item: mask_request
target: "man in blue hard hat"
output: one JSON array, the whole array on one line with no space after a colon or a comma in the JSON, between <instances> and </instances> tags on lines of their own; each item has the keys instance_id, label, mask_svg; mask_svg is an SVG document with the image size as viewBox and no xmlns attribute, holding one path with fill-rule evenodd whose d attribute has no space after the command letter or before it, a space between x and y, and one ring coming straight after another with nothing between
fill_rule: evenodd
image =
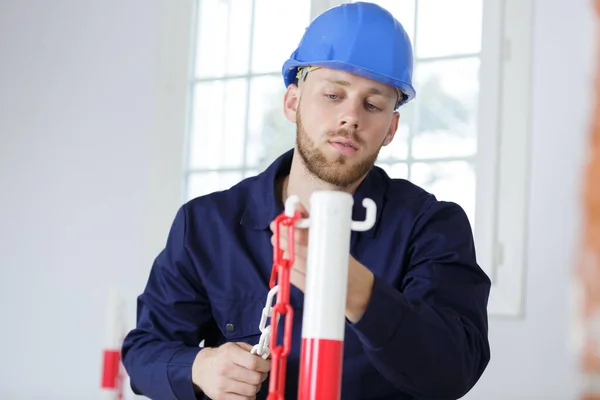
<instances>
[{"instance_id":1,"label":"man in blue hard hat","mask_svg":"<svg viewBox=\"0 0 600 400\"><path fill-rule=\"evenodd\" d=\"M399 121L398 108L414 98L412 48L402 25L388 11L371 3L352 3L335 7L318 16L307 29L299 45L282 67L285 86L284 113L297 127L297 144L259 175L242 181L230 189L193 199L178 210L164 250L156 257L144 292L138 298L138 326L127 335L121 352L134 391L155 399L266 399L271 362L250 351L260 338L259 324L267 296L273 259L272 222L283 210L283 203L291 194L299 197L303 214L310 215L309 197L315 190L343 190L354 197L353 220L363 220L362 198L370 198L377 204L377 219L373 228L365 232L352 232L347 293L341 399L459 399L479 380L490 359L486 311L491 281L477 264L471 228L463 209L454 203L438 201L433 195L407 181L391 178L374 164L380 149L393 140ZM294 399L297 395L308 232L300 230L296 236L296 260L292 268L290 304L294 310L292 342L287 362L285 399ZM283 329L277 331L281 343Z\"/></svg>"}]
</instances>

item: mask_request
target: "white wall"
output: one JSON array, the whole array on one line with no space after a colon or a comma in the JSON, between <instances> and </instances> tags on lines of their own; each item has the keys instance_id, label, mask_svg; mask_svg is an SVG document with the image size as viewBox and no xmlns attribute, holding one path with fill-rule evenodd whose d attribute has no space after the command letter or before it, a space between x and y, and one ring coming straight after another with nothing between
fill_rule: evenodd
<instances>
[{"instance_id":1,"label":"white wall","mask_svg":"<svg viewBox=\"0 0 600 400\"><path fill-rule=\"evenodd\" d=\"M537 0L535 5L533 55L532 155L527 256L525 316L523 320L490 319L490 334L492 359L488 369L477 386L465 399L506 400L563 400L575 398L577 385L576 362L573 351L571 326L573 322L570 282L576 259L576 249L579 232L580 177L588 131L587 125L594 71L594 29L593 0Z\"/></svg>"},{"instance_id":2,"label":"white wall","mask_svg":"<svg viewBox=\"0 0 600 400\"><path fill-rule=\"evenodd\" d=\"M116 282L131 300L142 288L142 279L163 242L174 212L180 202L183 128L185 122L183 89L175 78L185 76L186 33L177 22L189 11L189 0L109 0L98 2L75 0L1 0L0 9L0 293L2 361L0 368L0 399L97 399L103 336L105 290ZM492 400L573 399L576 377L568 344L570 320L568 283L575 256L579 178L585 140L592 55L592 9L590 0L537 0L534 24L533 119L531 201L529 221L526 316L523 320L491 320L492 361L483 379L466 398ZM130 319L136 305L129 304Z\"/></svg>"},{"instance_id":3,"label":"white wall","mask_svg":"<svg viewBox=\"0 0 600 400\"><path fill-rule=\"evenodd\" d=\"M164 242L166 233L180 200L185 94L173 76L184 78L187 71L181 50L187 50L186 35L172 44L165 39L181 28L170 23L179 21L191 2L179 0L115 0L93 1L69 0L1 0L0 5L0 343L0 399L99 399L101 357L104 337L106 292L110 284L117 284L128 299L135 299L154 256ZM135 305L130 301L128 310L132 319ZM183 101L169 103L173 96Z\"/></svg>"}]
</instances>

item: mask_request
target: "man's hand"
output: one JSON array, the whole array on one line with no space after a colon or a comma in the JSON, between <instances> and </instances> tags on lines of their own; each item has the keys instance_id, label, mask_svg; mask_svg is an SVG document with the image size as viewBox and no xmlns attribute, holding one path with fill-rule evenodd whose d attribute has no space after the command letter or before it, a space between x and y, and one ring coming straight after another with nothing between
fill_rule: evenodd
<instances>
[{"instance_id":1,"label":"man's hand","mask_svg":"<svg viewBox=\"0 0 600 400\"><path fill-rule=\"evenodd\" d=\"M355 323L361 319L367 307L371 297L374 279L373 273L367 268L350 255L349 257L348 276L348 286L346 308L346 315L350 322ZM290 275L290 282L305 293L308 246L308 228L296 228L294 236L294 252L295 258ZM276 239L274 234L275 230L275 222L272 222L270 226L272 232L271 243L273 246L277 246L285 251L288 251L288 231L286 227L280 226L280 244L275 243ZM308 212L299 202L295 209L300 212L303 218L308 218Z\"/></svg>"},{"instance_id":2,"label":"man's hand","mask_svg":"<svg viewBox=\"0 0 600 400\"><path fill-rule=\"evenodd\" d=\"M290 283L292 284L304 292L306 285L306 272L308 240L308 228L295 228L294 237L294 263L290 272ZM288 227L281 225L280 228L280 243L275 243L275 220L269 225L272 232L271 241L272 246L282 249L289 257L288 248ZM302 215L302 218L308 218L308 211L298 202L295 209Z\"/></svg>"},{"instance_id":3,"label":"man's hand","mask_svg":"<svg viewBox=\"0 0 600 400\"><path fill-rule=\"evenodd\" d=\"M374 275L370 270L355 259L354 257L350 256L349 259L348 282L348 291L346 305L346 318L352 323L358 322L364 314L370 301L373 289L374 279Z\"/></svg>"},{"instance_id":4,"label":"man's hand","mask_svg":"<svg viewBox=\"0 0 600 400\"><path fill-rule=\"evenodd\" d=\"M267 377L270 369L270 360L265 360L261 357L250 353L252 346L246 343L227 343L217 348L206 348L200 351L194 361L192 368L192 381L205 395L214 400L248 400L255 399L261 385Z\"/></svg>"}]
</instances>

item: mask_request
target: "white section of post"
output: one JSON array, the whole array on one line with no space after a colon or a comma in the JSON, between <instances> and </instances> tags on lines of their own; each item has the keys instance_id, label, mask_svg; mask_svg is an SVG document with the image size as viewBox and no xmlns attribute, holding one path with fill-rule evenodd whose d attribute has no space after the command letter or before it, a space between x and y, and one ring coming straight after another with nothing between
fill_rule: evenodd
<instances>
[{"instance_id":1,"label":"white section of post","mask_svg":"<svg viewBox=\"0 0 600 400\"><path fill-rule=\"evenodd\" d=\"M124 333L125 324L123 307L124 307L123 301L120 293L116 286L111 286L108 290L107 300L105 312L105 349L121 349Z\"/></svg>"},{"instance_id":2,"label":"white section of post","mask_svg":"<svg viewBox=\"0 0 600 400\"><path fill-rule=\"evenodd\" d=\"M347 293L348 271L352 216L353 198L350 194L339 191L318 191L313 193L310 199L310 220L306 283L302 332L302 338L315 338L319 339L344 340L346 300Z\"/></svg>"}]
</instances>

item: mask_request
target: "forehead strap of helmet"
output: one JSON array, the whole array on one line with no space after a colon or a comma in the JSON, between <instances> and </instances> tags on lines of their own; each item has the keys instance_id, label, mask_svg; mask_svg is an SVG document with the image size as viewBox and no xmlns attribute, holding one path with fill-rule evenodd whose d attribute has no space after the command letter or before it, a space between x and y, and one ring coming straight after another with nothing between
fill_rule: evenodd
<instances>
[{"instance_id":1,"label":"forehead strap of helmet","mask_svg":"<svg viewBox=\"0 0 600 400\"><path fill-rule=\"evenodd\" d=\"M322 68L319 66L308 66L304 67L299 67L296 74L296 77L298 81L304 81L309 72L317 69ZM398 97L398 101L399 101L404 98L404 96L401 91L397 88L395 88Z\"/></svg>"}]
</instances>

